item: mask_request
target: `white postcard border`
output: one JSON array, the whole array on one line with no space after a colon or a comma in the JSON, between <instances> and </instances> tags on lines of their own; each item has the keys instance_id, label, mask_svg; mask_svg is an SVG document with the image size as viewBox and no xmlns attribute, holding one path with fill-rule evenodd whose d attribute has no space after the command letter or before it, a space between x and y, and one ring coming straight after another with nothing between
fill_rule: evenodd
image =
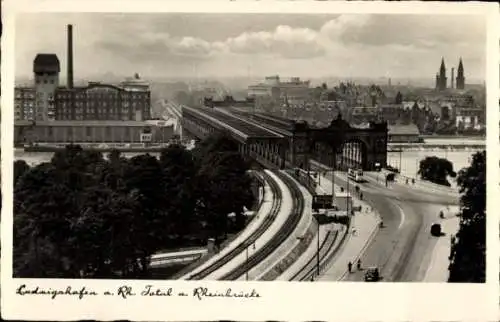
<instances>
[{"instance_id":1,"label":"white postcard border","mask_svg":"<svg viewBox=\"0 0 500 322\"><path fill-rule=\"evenodd\" d=\"M2 70L2 165L2 183L3 199L1 237L2 244L1 297L2 318L6 319L29 320L65 320L88 319L103 320L120 319L157 321L162 320L297 320L350 321L455 320L490 321L498 318L499 281L498 218L499 167L499 42L500 19L497 4L464 3L380 2L295 2L269 1L261 2L193 1L107 1L103 0L63 1L4 1L3 15L4 31L2 38L3 59ZM488 25L487 80L487 144L488 190L487 269L488 281L484 285L431 283L384 283L367 285L363 283L223 282L204 281L194 282L174 281L70 280L12 279L12 217L13 109L8 107L13 106L14 80L14 16L18 11L41 12L214 12L344 13L483 14ZM84 286L89 290L116 292L118 286L127 285L139 290L149 283L164 288L172 287L175 292L183 291L191 295L195 287L204 287L222 292L229 288L238 291L256 291L262 297L245 299L210 299L198 300L195 296L150 298L136 296L125 299L115 296L86 296L82 298L59 296L56 301L46 297L15 296L15 290L23 283L48 288L64 288L69 285L76 290Z\"/></svg>"}]
</instances>

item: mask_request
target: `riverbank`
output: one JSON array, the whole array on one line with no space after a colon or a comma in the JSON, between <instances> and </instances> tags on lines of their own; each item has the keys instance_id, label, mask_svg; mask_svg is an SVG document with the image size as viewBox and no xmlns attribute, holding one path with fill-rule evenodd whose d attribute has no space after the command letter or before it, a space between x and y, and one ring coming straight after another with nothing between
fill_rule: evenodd
<instances>
[{"instance_id":1,"label":"riverbank","mask_svg":"<svg viewBox=\"0 0 500 322\"><path fill-rule=\"evenodd\" d=\"M121 152L128 153L157 153L162 151L166 146L159 146L127 147L113 147L91 146L82 146L82 150L90 150L104 153L108 153L114 150ZM22 148L23 151L28 153L35 152L48 152L53 153L65 150L65 147L61 146L49 145L39 145L35 146L29 146Z\"/></svg>"}]
</instances>

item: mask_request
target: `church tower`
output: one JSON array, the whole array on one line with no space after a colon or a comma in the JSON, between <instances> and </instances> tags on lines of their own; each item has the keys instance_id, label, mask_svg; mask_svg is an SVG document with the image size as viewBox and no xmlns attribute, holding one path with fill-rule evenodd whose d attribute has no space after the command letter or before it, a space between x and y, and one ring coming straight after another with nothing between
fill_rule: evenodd
<instances>
[{"instance_id":1,"label":"church tower","mask_svg":"<svg viewBox=\"0 0 500 322\"><path fill-rule=\"evenodd\" d=\"M447 87L446 66L445 68L444 58L442 58L440 69L438 75L436 75L436 90L442 91L446 89Z\"/></svg>"},{"instance_id":2,"label":"church tower","mask_svg":"<svg viewBox=\"0 0 500 322\"><path fill-rule=\"evenodd\" d=\"M464 70L462 60L462 58L460 58L457 74L456 83L456 88L460 90L463 90L465 87L465 83Z\"/></svg>"}]
</instances>

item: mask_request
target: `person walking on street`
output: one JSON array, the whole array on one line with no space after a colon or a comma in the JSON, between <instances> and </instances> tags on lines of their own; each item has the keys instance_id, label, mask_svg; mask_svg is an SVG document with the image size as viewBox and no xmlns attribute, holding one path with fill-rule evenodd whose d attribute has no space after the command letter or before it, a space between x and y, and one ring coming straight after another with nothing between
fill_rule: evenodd
<instances>
[{"instance_id":1,"label":"person walking on street","mask_svg":"<svg viewBox=\"0 0 500 322\"><path fill-rule=\"evenodd\" d=\"M361 261L362 260L358 259L357 264L357 269L358 271L361 270Z\"/></svg>"},{"instance_id":2,"label":"person walking on street","mask_svg":"<svg viewBox=\"0 0 500 322\"><path fill-rule=\"evenodd\" d=\"M348 264L348 270L350 274L352 271L352 264L350 261Z\"/></svg>"}]
</instances>

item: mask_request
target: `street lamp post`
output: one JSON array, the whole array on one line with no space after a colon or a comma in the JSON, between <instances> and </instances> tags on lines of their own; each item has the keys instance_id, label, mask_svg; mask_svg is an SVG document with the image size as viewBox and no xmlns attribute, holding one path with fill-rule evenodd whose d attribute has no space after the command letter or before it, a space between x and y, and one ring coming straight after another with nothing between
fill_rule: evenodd
<instances>
[{"instance_id":1,"label":"street lamp post","mask_svg":"<svg viewBox=\"0 0 500 322\"><path fill-rule=\"evenodd\" d=\"M403 151L401 147L399 150L399 172L402 173L402 151Z\"/></svg>"},{"instance_id":2,"label":"street lamp post","mask_svg":"<svg viewBox=\"0 0 500 322\"><path fill-rule=\"evenodd\" d=\"M415 159L415 180L417 180L418 172L419 168L418 163L418 159Z\"/></svg>"},{"instance_id":3,"label":"street lamp post","mask_svg":"<svg viewBox=\"0 0 500 322\"><path fill-rule=\"evenodd\" d=\"M335 178L335 172L337 159L336 156L336 150L334 147L333 156L332 174L332 198L334 197L335 193L334 194Z\"/></svg>"}]
</instances>

